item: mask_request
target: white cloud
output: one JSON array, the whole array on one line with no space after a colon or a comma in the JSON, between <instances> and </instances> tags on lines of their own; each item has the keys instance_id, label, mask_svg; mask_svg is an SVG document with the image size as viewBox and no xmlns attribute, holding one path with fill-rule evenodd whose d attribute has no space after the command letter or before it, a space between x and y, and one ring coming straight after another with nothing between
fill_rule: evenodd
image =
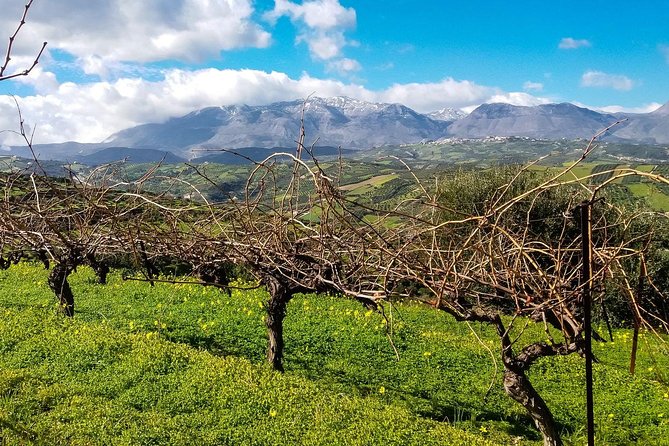
<instances>
[{"instance_id":1,"label":"white cloud","mask_svg":"<svg viewBox=\"0 0 669 446\"><path fill-rule=\"evenodd\" d=\"M340 59L328 62L327 67L326 65L328 71L333 71L341 74L345 74L353 72L358 71L362 68L360 64L357 60L346 58L342 58L344 59Z\"/></svg>"},{"instance_id":2,"label":"white cloud","mask_svg":"<svg viewBox=\"0 0 669 446\"><path fill-rule=\"evenodd\" d=\"M354 8L346 8L341 5L338 0L308 0L303 2L302 5L286 0L276 0L274 9L265 15L266 19L271 21L275 21L282 16L288 16L294 21L302 20L309 28L325 31L333 29L354 27L356 23L356 14Z\"/></svg>"},{"instance_id":3,"label":"white cloud","mask_svg":"<svg viewBox=\"0 0 669 446\"><path fill-rule=\"evenodd\" d=\"M52 61L48 53L44 53L41 58L39 64L34 67L28 76L21 76L14 78L14 82L32 86L37 93L47 93L58 88L58 82L56 76L51 72L45 70L45 66L50 65ZM36 55L21 55L12 54L11 59L11 63L6 74L18 72L22 71L30 67L33 63Z\"/></svg>"},{"instance_id":4,"label":"white cloud","mask_svg":"<svg viewBox=\"0 0 669 446\"><path fill-rule=\"evenodd\" d=\"M326 61L340 56L342 52L343 47L346 46L346 40L342 32L338 32L322 33L318 32L310 35L303 34L297 37L297 42L305 42L308 46L311 56L318 60Z\"/></svg>"},{"instance_id":5,"label":"white cloud","mask_svg":"<svg viewBox=\"0 0 669 446\"><path fill-rule=\"evenodd\" d=\"M588 87L610 88L621 91L629 91L635 86L635 82L626 76L617 74L609 74L599 71L590 70L583 74L581 80L581 86Z\"/></svg>"},{"instance_id":6,"label":"white cloud","mask_svg":"<svg viewBox=\"0 0 669 446\"><path fill-rule=\"evenodd\" d=\"M608 113L649 113L654 111L661 107L663 104L653 102L648 104L645 104L639 107L626 107L617 105L613 105L601 107L593 107L585 106L585 107L596 110L602 111Z\"/></svg>"},{"instance_id":7,"label":"white cloud","mask_svg":"<svg viewBox=\"0 0 669 446\"><path fill-rule=\"evenodd\" d=\"M251 105L305 97L315 91L320 95L327 96L346 94L355 97L365 97L367 93L364 88L335 81L315 79L305 75L295 81L283 73L246 70L224 70L208 69L188 71L174 69L166 72L163 81L149 81L137 78L122 78L109 83L104 81L87 84L62 83L53 93L18 98L25 120L36 126L35 142L46 142L76 140L82 142L99 142L118 130L146 122L161 122L173 116L179 116L205 106L247 103ZM16 107L12 98L8 96L0 96L0 129L16 130L18 126ZM1 133L0 144L19 141L10 140L11 133Z\"/></svg>"},{"instance_id":8,"label":"white cloud","mask_svg":"<svg viewBox=\"0 0 669 446\"><path fill-rule=\"evenodd\" d=\"M344 37L344 31L356 27L356 11L352 8L346 8L341 5L338 0L305 0L301 5L288 0L276 0L274 9L264 15L265 19L273 23L283 16L288 16L293 23L297 25L300 31L297 41L306 43L313 58L319 60L325 61L342 56L342 49L347 45L355 46L357 42L349 41Z\"/></svg>"},{"instance_id":9,"label":"white cloud","mask_svg":"<svg viewBox=\"0 0 669 446\"><path fill-rule=\"evenodd\" d=\"M511 92L509 93L499 93L494 95L484 102L491 103L506 103L518 106L534 106L553 102L547 98L538 97L522 92Z\"/></svg>"},{"instance_id":10,"label":"white cloud","mask_svg":"<svg viewBox=\"0 0 669 446\"><path fill-rule=\"evenodd\" d=\"M396 84L378 93L378 100L385 102L396 102L404 104L421 112L428 112L447 107L458 108L465 107L472 104L481 104L498 91L493 88L479 85L470 81L458 81L452 78L446 78L440 82L432 83L420 83Z\"/></svg>"},{"instance_id":11,"label":"white cloud","mask_svg":"<svg viewBox=\"0 0 669 446\"><path fill-rule=\"evenodd\" d=\"M282 73L251 70L221 70L210 68L192 71L174 69L166 71L162 80L153 81L137 78L123 78L112 81L102 81L80 85L68 82L59 85L47 93L18 98L24 117L28 123L36 127L35 141L44 143L74 140L81 142L99 142L121 129L148 122L162 122L171 117L183 115L197 109L209 106L239 104L257 105L306 97L312 93L325 97L342 95L368 101L402 103L420 112L427 112L447 107L460 108L474 107L485 102L507 102L519 105L532 105L548 101L519 91L508 93L495 88L480 85L470 81L447 78L439 82L425 83L395 84L384 90L370 90L358 84L311 77L307 73L296 79ZM17 130L18 122L15 104L10 96L0 96L0 130ZM10 133L0 133L0 144L19 143L10 138Z\"/></svg>"},{"instance_id":12,"label":"white cloud","mask_svg":"<svg viewBox=\"0 0 669 446\"><path fill-rule=\"evenodd\" d=\"M526 81L523 85L523 89L526 91L542 91L544 87L543 83L534 82L530 81Z\"/></svg>"},{"instance_id":13,"label":"white cloud","mask_svg":"<svg viewBox=\"0 0 669 446\"><path fill-rule=\"evenodd\" d=\"M575 39L570 37L566 37L562 38L558 45L558 48L563 49L576 49L584 47L591 47L591 42L586 39Z\"/></svg>"},{"instance_id":14,"label":"white cloud","mask_svg":"<svg viewBox=\"0 0 669 446\"><path fill-rule=\"evenodd\" d=\"M81 61L87 73L101 73L104 69L103 65L118 62L136 62L140 63L165 60L200 61L209 57L217 57L221 51L247 47L267 47L270 43L271 35L252 19L253 9L251 0L60 0L56 2L38 2L31 8L26 26L22 29L16 55L32 56L43 40L48 40L48 49L65 51ZM17 6L14 14L4 13L0 21L0 29L14 29L22 9L18 2L14 2Z\"/></svg>"}]
</instances>

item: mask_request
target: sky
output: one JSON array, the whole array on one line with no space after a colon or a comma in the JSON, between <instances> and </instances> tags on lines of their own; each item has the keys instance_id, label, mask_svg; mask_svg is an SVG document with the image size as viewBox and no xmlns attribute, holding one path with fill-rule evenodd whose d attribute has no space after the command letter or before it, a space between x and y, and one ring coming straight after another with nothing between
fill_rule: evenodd
<instances>
[{"instance_id":1,"label":"sky","mask_svg":"<svg viewBox=\"0 0 669 446\"><path fill-rule=\"evenodd\" d=\"M521 106L563 101L605 111L648 112L669 101L669 3L661 0L499 1L481 0L34 0L25 24L17 37L6 74L29 68L43 41L49 42L40 62L28 76L0 82L0 146L17 143L18 117L16 102L36 143L69 141L100 142L118 130L148 122L159 122L208 106L240 104L256 105L315 96L347 96L368 101L402 103L422 113L449 107L470 111L482 103L505 102ZM26 0L0 0L0 39L8 39L19 22Z\"/></svg>"}]
</instances>

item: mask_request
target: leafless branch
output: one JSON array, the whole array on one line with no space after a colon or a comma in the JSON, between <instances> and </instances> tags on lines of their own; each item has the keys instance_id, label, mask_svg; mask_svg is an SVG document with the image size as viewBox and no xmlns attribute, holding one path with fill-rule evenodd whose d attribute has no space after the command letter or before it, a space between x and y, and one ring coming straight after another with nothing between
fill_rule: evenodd
<instances>
[{"instance_id":1,"label":"leafless branch","mask_svg":"<svg viewBox=\"0 0 669 446\"><path fill-rule=\"evenodd\" d=\"M4 62L0 68L0 81L6 80L22 76L27 76L37 65L47 45L46 40L42 45L32 63L29 67L21 71L7 75L5 73L11 61L13 48L15 41L20 31L25 24L27 15L30 8L32 6L33 0L29 0L24 7L23 13L20 21L14 33L9 38L9 42L6 51Z\"/></svg>"}]
</instances>

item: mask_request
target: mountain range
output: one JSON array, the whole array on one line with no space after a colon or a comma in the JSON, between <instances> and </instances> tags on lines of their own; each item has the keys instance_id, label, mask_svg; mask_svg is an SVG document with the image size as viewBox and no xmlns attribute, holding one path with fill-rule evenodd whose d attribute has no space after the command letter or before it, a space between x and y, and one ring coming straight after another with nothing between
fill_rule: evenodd
<instances>
[{"instance_id":1,"label":"mountain range","mask_svg":"<svg viewBox=\"0 0 669 446\"><path fill-rule=\"evenodd\" d=\"M150 161L176 162L181 158L193 159L202 156L204 152L219 149L235 149L243 153L244 148L294 147L299 134L302 118L306 134L305 144L353 149L360 149L450 138L474 139L495 136L515 136L542 139L567 139L588 138L616 121L624 120L603 136L607 140L665 144L669 144L669 103L650 113L641 114L621 113L612 114L595 111L568 103L520 106L501 103L483 104L467 115L458 110L445 109L426 114L419 113L401 104L373 103L344 97L316 98L305 101L297 100L258 106L239 105L204 108L160 123L149 123L123 130L96 144L66 143L38 145L34 149L42 159L55 159L93 164L126 158ZM25 148L13 147L12 154L26 155ZM133 155L132 150L152 150Z\"/></svg>"}]
</instances>

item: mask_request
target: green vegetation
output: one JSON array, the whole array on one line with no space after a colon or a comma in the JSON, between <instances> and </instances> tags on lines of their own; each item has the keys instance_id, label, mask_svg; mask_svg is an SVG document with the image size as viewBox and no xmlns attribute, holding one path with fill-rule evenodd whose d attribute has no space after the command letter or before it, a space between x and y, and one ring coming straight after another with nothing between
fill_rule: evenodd
<instances>
[{"instance_id":1,"label":"green vegetation","mask_svg":"<svg viewBox=\"0 0 669 446\"><path fill-rule=\"evenodd\" d=\"M335 173L341 171L340 184L347 195L363 203L373 203L381 208L388 209L411 194L416 189L415 180L405 166L394 160L381 163L368 160L344 160L342 167L332 163L324 163L325 171L336 177ZM230 195L242 196L246 178L250 170L248 166L222 165L210 164L202 167L203 171L220 186L216 187L203 181L201 176L192 168L173 166L160 167L158 174L170 177L179 177L214 199L226 199ZM562 179L566 181L594 176L589 180L593 184L601 184L626 168L666 175L669 170L669 165L634 163L613 163L606 161L593 161L579 164ZM632 199L641 199L654 210L664 212L669 211L669 186L657 184L637 176L627 176L616 180L612 183L625 189ZM423 159L408 160L409 165L416 168L413 173L430 186L434 177L451 176L460 169L499 165L488 159L484 162L454 163L425 163ZM195 196L192 189L184 183L171 182L170 188L165 188L165 182L152 181L156 190L168 190L176 196ZM557 173L570 163L555 165L546 164L533 166L531 170ZM138 178L147 172L149 165L128 166L128 173L131 178Z\"/></svg>"},{"instance_id":2,"label":"green vegetation","mask_svg":"<svg viewBox=\"0 0 669 446\"><path fill-rule=\"evenodd\" d=\"M365 203L372 203L384 209L390 208L405 197L415 185L413 178L404 165L392 157L401 159L414 169L414 173L423 181L460 168L485 168L498 165L523 164L547 156L532 169L556 172L580 157L587 142L562 140L554 141L525 138L490 138L482 140L449 140L440 142L394 146L347 152L341 166L330 157L321 163L328 174L339 179L340 184L352 198ZM146 183L148 190L166 192L172 196L199 199L196 189L212 200L225 200L233 196L242 198L247 178L253 167L249 164L221 164L206 162L194 167L182 164L166 164L159 167L154 177ZM598 174L591 182L599 185L613 176L613 169L633 168L641 171L662 174L666 177L669 172L665 146L602 142L585 161L570 172L568 179L581 178ZM642 199L656 211L669 211L669 186L653 185L639 177L629 176L613 182L626 187L633 198ZM122 164L122 179L138 179L154 168L154 164ZM15 169L31 169L31 160L0 155L0 172ZM61 176L68 174L59 161L41 161L42 165L50 175ZM284 186L289 177L290 168L287 164L276 170L286 178L279 178L278 186ZM84 178L89 168L76 164L68 167ZM279 163L289 160L276 158Z\"/></svg>"},{"instance_id":3,"label":"green vegetation","mask_svg":"<svg viewBox=\"0 0 669 446\"><path fill-rule=\"evenodd\" d=\"M640 200L652 210L664 212L669 211L669 186L635 175L631 175L615 179L611 183L618 188L617 198L635 201ZM622 169L633 169L641 172L665 175L669 170L669 165L655 164L610 164L599 162L589 162L579 164L561 179L566 181L573 180L583 180L587 177L591 177L587 181L594 185L599 185L622 173ZM546 172L554 175L572 163L566 163L560 166L533 166L532 170Z\"/></svg>"},{"instance_id":4,"label":"green vegetation","mask_svg":"<svg viewBox=\"0 0 669 446\"><path fill-rule=\"evenodd\" d=\"M123 281L118 273L111 274L108 286L97 285L92 270L82 267L70 279L78 299L78 314L72 321L55 315L53 297L46 285L47 272L37 266L19 263L0 275L0 444L399 444L538 444L540 439L522 408L504 394L489 348L495 352L497 337L487 326L471 325L482 341L478 341L467 326L442 313L416 304L398 304L389 314L392 338L401 358L398 362L387 339L384 318L346 299L309 295L291 300L286 321L286 374L273 372L262 362L266 345L262 303L267 297L263 290L235 290L230 297L218 290L190 284L176 285ZM598 444L669 444L669 357L663 344L650 341L650 334L642 334L636 377L627 374L631 337L627 330L615 330L615 341L596 345L595 390ZM529 373L561 424L566 442L584 443L584 376L581 358L573 356L541 360ZM543 326L531 323L524 336L543 338Z\"/></svg>"}]
</instances>

